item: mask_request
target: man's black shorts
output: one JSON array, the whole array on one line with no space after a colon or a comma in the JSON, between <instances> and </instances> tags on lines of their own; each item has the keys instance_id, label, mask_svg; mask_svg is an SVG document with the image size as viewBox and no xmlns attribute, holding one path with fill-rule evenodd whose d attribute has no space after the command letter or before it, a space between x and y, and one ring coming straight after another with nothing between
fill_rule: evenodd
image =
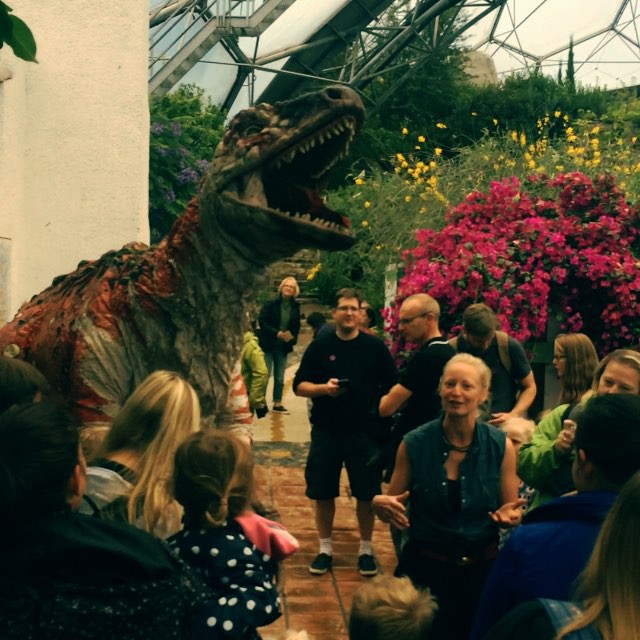
<instances>
[{"instance_id":1,"label":"man's black shorts","mask_svg":"<svg viewBox=\"0 0 640 640\"><path fill-rule=\"evenodd\" d=\"M358 500L371 501L375 495L380 493L381 474L375 465L369 467L367 463L373 459L377 451L376 447L364 433L359 432L355 433L336 428L326 429L319 427L312 427L311 443L305 471L305 478L307 486L306 496L314 500L328 500L339 496L340 476L343 464L346 466L352 495Z\"/></svg>"}]
</instances>

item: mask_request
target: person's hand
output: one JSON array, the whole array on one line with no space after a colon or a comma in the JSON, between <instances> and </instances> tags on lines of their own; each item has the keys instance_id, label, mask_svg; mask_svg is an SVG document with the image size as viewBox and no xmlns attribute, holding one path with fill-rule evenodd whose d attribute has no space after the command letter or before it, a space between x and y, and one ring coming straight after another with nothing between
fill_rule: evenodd
<instances>
[{"instance_id":1,"label":"person's hand","mask_svg":"<svg viewBox=\"0 0 640 640\"><path fill-rule=\"evenodd\" d=\"M555 442L554 446L557 452L562 455L566 455L569 454L572 448L575 437L575 429L573 421L565 420L563 428L559 433Z\"/></svg>"},{"instance_id":2,"label":"person's hand","mask_svg":"<svg viewBox=\"0 0 640 640\"><path fill-rule=\"evenodd\" d=\"M409 527L409 521L406 512L405 503L409 497L410 492L406 491L399 495L393 496L381 494L374 497L372 503L373 510L381 521L391 524L398 529L403 530Z\"/></svg>"},{"instance_id":3,"label":"person's hand","mask_svg":"<svg viewBox=\"0 0 640 640\"><path fill-rule=\"evenodd\" d=\"M491 519L502 527L513 527L519 525L521 521L524 512L523 508L528 501L522 497L513 502L506 503L497 510L493 512L489 512L489 516Z\"/></svg>"},{"instance_id":4,"label":"person's hand","mask_svg":"<svg viewBox=\"0 0 640 640\"><path fill-rule=\"evenodd\" d=\"M491 414L491 419L489 420L489 424L496 426L500 425L512 418L516 417L520 417L520 415L509 412L499 412Z\"/></svg>"},{"instance_id":5,"label":"person's hand","mask_svg":"<svg viewBox=\"0 0 640 640\"><path fill-rule=\"evenodd\" d=\"M337 397L341 395L346 392L346 389L339 386L338 382L339 378L330 378L325 385L326 389L326 394L331 397Z\"/></svg>"}]
</instances>

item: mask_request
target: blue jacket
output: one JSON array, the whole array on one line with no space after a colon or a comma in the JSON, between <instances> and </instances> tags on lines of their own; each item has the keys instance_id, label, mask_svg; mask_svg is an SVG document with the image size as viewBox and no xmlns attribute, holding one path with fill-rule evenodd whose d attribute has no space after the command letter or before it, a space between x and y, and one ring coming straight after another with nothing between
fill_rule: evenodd
<instances>
[{"instance_id":1,"label":"blue jacket","mask_svg":"<svg viewBox=\"0 0 640 640\"><path fill-rule=\"evenodd\" d=\"M470 640L480 640L502 616L523 602L539 597L563 600L570 600L575 581L586 565L603 522L617 495L613 492L603 491L592 491L560 497L540 506L526 515L521 526L515 530L498 556L487 581L479 604Z\"/></svg>"}]
</instances>

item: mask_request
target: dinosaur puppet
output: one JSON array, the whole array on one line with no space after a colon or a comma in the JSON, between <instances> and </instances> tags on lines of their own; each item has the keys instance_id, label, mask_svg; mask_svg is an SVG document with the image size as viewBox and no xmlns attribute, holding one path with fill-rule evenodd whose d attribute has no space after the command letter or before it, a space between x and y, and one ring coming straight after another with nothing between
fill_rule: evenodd
<instances>
[{"instance_id":1,"label":"dinosaur puppet","mask_svg":"<svg viewBox=\"0 0 640 640\"><path fill-rule=\"evenodd\" d=\"M85 426L109 423L127 396L152 370L167 369L179 372L194 386L202 402L203 415L214 425L229 419L227 408L232 372L241 352L245 313L266 278L266 266L305 247L336 250L350 247L355 241L347 218L325 206L319 191L329 168L343 155L364 120L364 108L358 95L347 87L331 87L287 101L260 105L241 111L231 120L198 194L159 245L129 244L94 261L81 262L73 273L55 278L52 285L23 305L13 320L0 329L0 351L15 354L37 366L70 405Z\"/></svg>"}]
</instances>

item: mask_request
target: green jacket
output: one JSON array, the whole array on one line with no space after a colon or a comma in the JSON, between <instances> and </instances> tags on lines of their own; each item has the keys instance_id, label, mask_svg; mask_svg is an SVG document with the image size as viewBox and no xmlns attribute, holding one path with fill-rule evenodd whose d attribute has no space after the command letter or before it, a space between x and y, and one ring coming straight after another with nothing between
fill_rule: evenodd
<instances>
[{"instance_id":1,"label":"green jacket","mask_svg":"<svg viewBox=\"0 0 640 640\"><path fill-rule=\"evenodd\" d=\"M523 444L518 455L518 476L528 485L536 489L537 493L529 508L532 509L559 496L548 484L548 479L564 465L568 462L567 456L559 453L554 446L558 435L562 429L562 417L569 405L564 403L555 408L537 424L531 443ZM581 405L588 401L589 394L584 395Z\"/></svg>"},{"instance_id":2,"label":"green jacket","mask_svg":"<svg viewBox=\"0 0 640 640\"><path fill-rule=\"evenodd\" d=\"M264 406L266 402L265 397L268 378L268 372L264 354L258 343L258 339L252 331L247 331L244 335L244 344L241 356L241 370L249 396L250 404L252 408L260 406Z\"/></svg>"}]
</instances>

